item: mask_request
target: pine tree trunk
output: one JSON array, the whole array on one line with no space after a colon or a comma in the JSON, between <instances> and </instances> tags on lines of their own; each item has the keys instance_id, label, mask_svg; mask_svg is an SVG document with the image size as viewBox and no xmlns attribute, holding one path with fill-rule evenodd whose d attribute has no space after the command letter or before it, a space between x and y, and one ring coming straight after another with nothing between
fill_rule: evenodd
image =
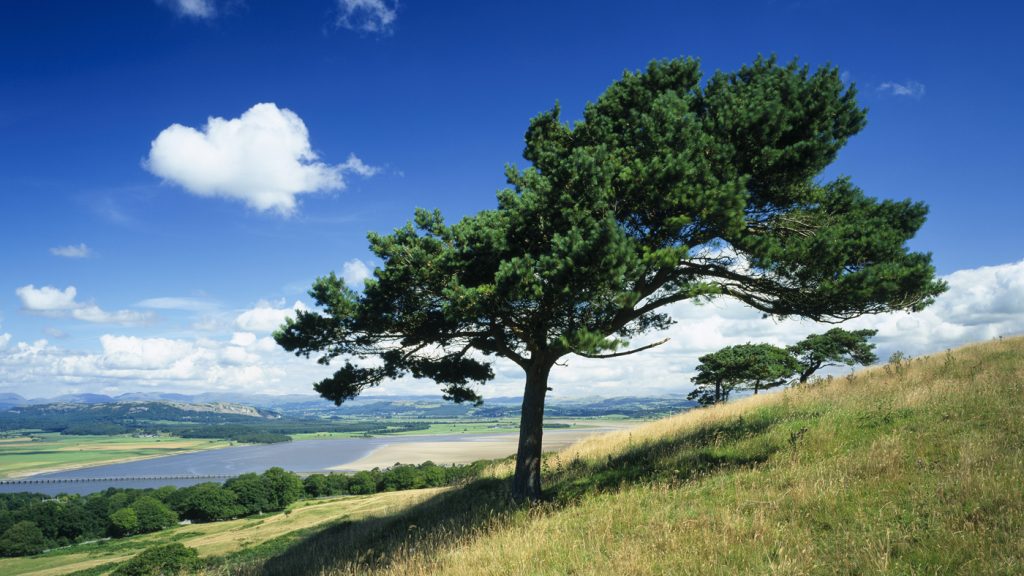
<instances>
[{"instance_id":1,"label":"pine tree trunk","mask_svg":"<svg viewBox=\"0 0 1024 576\"><path fill-rule=\"evenodd\" d=\"M534 362L526 371L526 380L521 415L520 433L515 472L513 480L512 495L517 502L536 501L541 498L541 462L544 402L547 390L548 378L552 364L547 362Z\"/></svg>"}]
</instances>

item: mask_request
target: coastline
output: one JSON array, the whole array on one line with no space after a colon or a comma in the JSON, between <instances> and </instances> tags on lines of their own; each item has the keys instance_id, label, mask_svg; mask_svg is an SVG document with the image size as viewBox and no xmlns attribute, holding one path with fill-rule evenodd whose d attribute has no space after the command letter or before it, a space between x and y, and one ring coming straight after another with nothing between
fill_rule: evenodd
<instances>
[{"instance_id":1,"label":"coastline","mask_svg":"<svg viewBox=\"0 0 1024 576\"><path fill-rule=\"evenodd\" d=\"M518 447L518 433L504 433L453 441L410 441L384 444L363 457L348 463L327 468L332 471L349 472L391 467L397 463L414 464L430 461L440 465L467 464L478 460L503 458L515 454ZM585 438L606 433L628 429L645 422L639 419L619 422L601 422L599 426L571 429L552 429L544 432L544 451L559 451Z\"/></svg>"}]
</instances>

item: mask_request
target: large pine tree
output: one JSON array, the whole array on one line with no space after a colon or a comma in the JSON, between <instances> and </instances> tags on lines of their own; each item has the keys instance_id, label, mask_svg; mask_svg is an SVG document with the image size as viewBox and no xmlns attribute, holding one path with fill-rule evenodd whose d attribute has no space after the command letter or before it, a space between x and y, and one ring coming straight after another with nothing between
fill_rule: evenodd
<instances>
[{"instance_id":1,"label":"large pine tree","mask_svg":"<svg viewBox=\"0 0 1024 576\"><path fill-rule=\"evenodd\" d=\"M479 401L476 385L493 378L489 356L505 357L523 368L525 381L513 496L522 500L539 499L543 410L552 366L566 354L610 358L639 350L620 350L630 339L670 325L667 305L693 299L734 298L768 315L840 320L863 314L924 307L943 289L926 254L909 252L905 244L925 221L926 206L910 201L880 201L866 196L846 177L824 182L820 176L849 138L865 125L865 111L856 104L854 87L844 85L836 68L778 64L774 58L759 58L751 65L703 81L698 62L689 58L654 62L645 71L625 74L584 110L583 119L571 125L562 121L557 107L534 118L526 131L524 155L528 168L506 170L510 188L498 192L498 205L449 226L437 211L418 210L412 223L387 235L370 234L370 249L383 263L359 294L332 273L316 280L310 292L319 309L298 314L274 335L283 348L328 364L339 359L342 367L314 388L338 404L381 382L408 374L441 383L449 400Z\"/></svg>"}]
</instances>

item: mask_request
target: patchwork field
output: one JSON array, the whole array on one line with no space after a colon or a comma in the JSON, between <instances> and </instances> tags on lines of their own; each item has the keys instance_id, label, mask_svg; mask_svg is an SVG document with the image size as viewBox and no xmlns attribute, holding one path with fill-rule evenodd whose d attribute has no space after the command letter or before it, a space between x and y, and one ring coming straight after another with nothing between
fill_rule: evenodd
<instances>
[{"instance_id":1,"label":"patchwork field","mask_svg":"<svg viewBox=\"0 0 1024 576\"><path fill-rule=\"evenodd\" d=\"M205 439L187 439L171 437L93 436L63 436L57 433L26 433L19 435L0 438L0 478L13 478L45 472L57 471L111 463L226 447L233 444L229 441Z\"/></svg>"}]
</instances>

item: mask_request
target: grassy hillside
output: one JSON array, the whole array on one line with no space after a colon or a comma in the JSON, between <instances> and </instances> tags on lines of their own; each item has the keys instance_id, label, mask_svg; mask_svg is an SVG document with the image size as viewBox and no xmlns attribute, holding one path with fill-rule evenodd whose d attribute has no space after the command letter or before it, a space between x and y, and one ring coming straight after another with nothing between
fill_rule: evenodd
<instances>
[{"instance_id":1,"label":"grassy hillside","mask_svg":"<svg viewBox=\"0 0 1024 576\"><path fill-rule=\"evenodd\" d=\"M385 493L366 496L352 496L303 501L294 504L285 512L221 522L187 525L140 536L73 546L30 557L0 558L0 574L42 576L75 573L94 575L107 574L119 563L150 547L175 542L197 549L201 557L214 563L235 561L251 557L261 558L288 546L315 527L336 522L390 514L395 510L404 509L443 490L435 488Z\"/></svg>"},{"instance_id":2,"label":"grassy hillside","mask_svg":"<svg viewBox=\"0 0 1024 576\"><path fill-rule=\"evenodd\" d=\"M510 507L507 490L510 466L498 466L490 477L392 513L329 527L273 558L212 571L236 574L735 574L1024 574L1024 339L1015 338L866 370L856 375L686 413L623 432L594 438L545 460L545 482L552 501L530 509Z\"/></svg>"}]
</instances>

